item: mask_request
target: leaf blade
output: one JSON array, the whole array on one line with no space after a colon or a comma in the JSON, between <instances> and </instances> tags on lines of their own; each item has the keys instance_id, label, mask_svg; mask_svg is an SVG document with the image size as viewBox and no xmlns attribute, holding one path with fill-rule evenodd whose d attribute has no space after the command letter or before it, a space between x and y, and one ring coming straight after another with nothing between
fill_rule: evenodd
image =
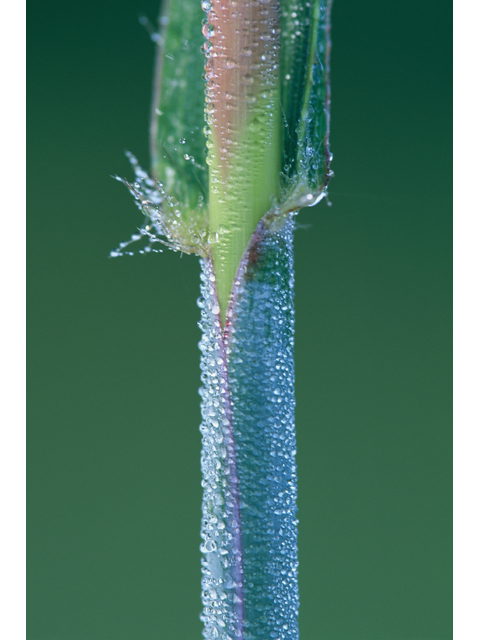
<instances>
[{"instance_id":1,"label":"leaf blade","mask_svg":"<svg viewBox=\"0 0 480 640\"><path fill-rule=\"evenodd\" d=\"M284 117L283 146L284 209L291 210L315 204L324 193L330 177L329 122L330 97L329 78L330 38L330 16L331 0L314 0L310 2L294 0L286 0L282 3L281 68L282 86L281 97Z\"/></svg>"},{"instance_id":2,"label":"leaf blade","mask_svg":"<svg viewBox=\"0 0 480 640\"><path fill-rule=\"evenodd\" d=\"M204 54L201 49L204 42L201 27L204 15L199 0L163 0L159 21L160 30L157 48L150 130L152 173L163 185L166 192L178 202L183 216L188 217L192 212L203 208L208 191L208 174L206 162L204 126Z\"/></svg>"}]
</instances>

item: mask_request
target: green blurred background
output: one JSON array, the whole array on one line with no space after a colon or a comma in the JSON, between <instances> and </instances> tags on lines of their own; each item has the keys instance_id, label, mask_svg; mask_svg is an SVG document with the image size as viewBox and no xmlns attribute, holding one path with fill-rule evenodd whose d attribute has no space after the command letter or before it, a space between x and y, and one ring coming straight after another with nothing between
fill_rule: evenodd
<instances>
[{"instance_id":1,"label":"green blurred background","mask_svg":"<svg viewBox=\"0 0 480 640\"><path fill-rule=\"evenodd\" d=\"M170 253L109 259L109 252L133 232L142 219L126 189L109 175L132 176L123 150L130 149L148 166L148 122L154 47L137 19L142 12L155 21L157 0L134 0L68 3L55 1L29 3L29 495L29 640L200 640L200 442L198 321L199 267L197 258ZM334 156L329 208L325 203L298 216L299 223L310 226L296 232L296 342L301 628L302 640L446 640L451 638L451 435L450 82L450 3L431 0L400 2L335 0L333 12L332 102L331 143Z\"/></svg>"}]
</instances>

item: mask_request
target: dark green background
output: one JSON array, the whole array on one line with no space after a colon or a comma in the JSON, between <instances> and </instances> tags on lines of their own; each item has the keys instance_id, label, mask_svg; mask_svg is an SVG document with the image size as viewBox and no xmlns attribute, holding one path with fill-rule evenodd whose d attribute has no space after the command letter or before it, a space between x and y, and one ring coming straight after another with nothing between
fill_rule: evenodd
<instances>
[{"instance_id":1,"label":"dark green background","mask_svg":"<svg viewBox=\"0 0 480 640\"><path fill-rule=\"evenodd\" d=\"M143 12L155 19L156 0L53 2L29 4L29 627L28 640L200 640L200 483L198 282L198 259L171 253L108 260L109 251L131 234L142 219L125 188L108 176L115 173L132 176L122 151L129 149L148 165L147 137L153 46L136 17ZM301 636L303 640L446 640L451 638L451 578L450 211L450 3L430 0L402 2L335 0L333 12L332 102L331 141L334 156L329 208L325 203L298 216L309 228L296 232L296 346L300 543Z\"/></svg>"}]
</instances>

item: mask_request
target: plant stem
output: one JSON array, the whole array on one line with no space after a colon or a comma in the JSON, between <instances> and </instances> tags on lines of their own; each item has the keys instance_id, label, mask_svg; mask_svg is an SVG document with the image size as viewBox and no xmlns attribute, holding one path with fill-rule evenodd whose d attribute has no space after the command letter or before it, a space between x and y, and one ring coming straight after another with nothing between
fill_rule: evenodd
<instances>
[{"instance_id":1,"label":"plant stem","mask_svg":"<svg viewBox=\"0 0 480 640\"><path fill-rule=\"evenodd\" d=\"M279 0L243 2L220 0L213 0L204 32L211 46L206 62L207 94L206 110L209 132L207 161L210 166L209 177L209 224L212 247L211 253L215 272L222 324L224 324L235 275L244 252L259 221L279 197L281 150L280 70L280 23Z\"/></svg>"},{"instance_id":2,"label":"plant stem","mask_svg":"<svg viewBox=\"0 0 480 640\"><path fill-rule=\"evenodd\" d=\"M316 204L325 194L330 175L329 128L329 21L331 0L202 0L167 0L161 17L151 126L152 178L131 158L136 177L134 184L124 181L147 219L141 230L110 255L122 255L126 246L144 236L148 240L144 252L157 250L158 244L201 256L202 272L201 324L202 410L202 528L202 586L204 637L208 640L298 640L297 544L293 337L293 214L302 207ZM202 130L207 134L206 154Z\"/></svg>"},{"instance_id":3,"label":"plant stem","mask_svg":"<svg viewBox=\"0 0 480 640\"><path fill-rule=\"evenodd\" d=\"M205 638L273 639L298 640L298 615L295 440L294 419L293 313L293 222L291 218L282 229L273 231L263 221L259 223L240 265L224 330L221 322L214 273L210 259L202 260L202 378L204 385L202 392L202 465L204 493L201 549L204 553L202 588L204 608Z\"/></svg>"}]
</instances>

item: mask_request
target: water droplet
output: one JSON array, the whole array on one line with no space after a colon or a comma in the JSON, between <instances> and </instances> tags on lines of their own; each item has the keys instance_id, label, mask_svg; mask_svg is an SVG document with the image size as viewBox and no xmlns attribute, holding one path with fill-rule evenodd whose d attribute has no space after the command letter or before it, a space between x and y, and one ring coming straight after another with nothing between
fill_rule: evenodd
<instances>
[{"instance_id":1,"label":"water droplet","mask_svg":"<svg viewBox=\"0 0 480 640\"><path fill-rule=\"evenodd\" d=\"M204 24L202 28L202 32L205 38L209 39L213 37L215 33L214 27L211 24L208 23Z\"/></svg>"}]
</instances>

